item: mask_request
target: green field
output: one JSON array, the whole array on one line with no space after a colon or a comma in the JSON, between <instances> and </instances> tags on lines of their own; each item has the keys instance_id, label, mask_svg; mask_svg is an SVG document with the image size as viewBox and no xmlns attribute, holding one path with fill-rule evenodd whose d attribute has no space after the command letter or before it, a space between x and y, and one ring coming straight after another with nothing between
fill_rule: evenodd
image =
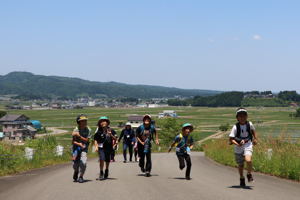
<instances>
[{"instance_id":1,"label":"green field","mask_svg":"<svg viewBox=\"0 0 300 200\"><path fill-rule=\"evenodd\" d=\"M98 118L98 117L104 115L109 116L112 122L112 126L116 127L121 122L126 122L128 115L135 114L142 115L146 113L153 115L156 121L156 116L165 109L170 110L175 110L179 116L178 121L181 123L188 122L193 123L196 127L194 134L196 137L203 138L204 135L207 136L216 132L221 124L229 123L231 127L235 122L235 108L214 108L192 107L170 107L166 108L159 108L127 109L105 108L92 108L77 110L56 110L36 111L34 110L8 111L12 114L24 114L28 116L32 119L40 120L45 127L59 127L71 129L72 127L76 126L75 119L77 115L83 113L88 115L89 119L89 125L94 129ZM291 119L289 116L290 113L295 112L294 108L285 108L248 108L249 112L249 119L256 125L258 134L264 136L269 135L276 136L283 134L293 137L300 137L300 119ZM197 136L202 134L203 132L203 136Z\"/></svg>"},{"instance_id":2,"label":"green field","mask_svg":"<svg viewBox=\"0 0 300 200\"><path fill-rule=\"evenodd\" d=\"M71 156L71 131L76 126L75 119L77 115L83 113L88 115L89 119L89 126L95 131L97 121L98 117L104 115L110 117L113 126L120 135L121 128L117 127L120 122L126 122L128 115L137 114L142 115L147 113L152 115L156 121L158 126L162 125L165 121L157 118L157 115L164 110L175 110L179 116L176 122L177 125L189 122L195 125L195 130L192 135L196 141L203 139L219 131L220 124L229 124L230 128L236 122L235 117L235 108L216 108L194 107L169 107L167 108L156 108L152 109L146 108L140 109L92 108L77 110L50 110L42 111L28 110L8 111L9 114L24 114L33 119L40 120L45 127L55 127L69 131L65 134L59 135L31 141L26 141L25 145L38 150L34 160L29 162L23 159L24 151L25 146L16 146L10 145L0 142L0 154L7 155L11 157L0 156L1 171L0 176L25 171L31 169L69 161ZM295 164L296 168L289 164L288 168L280 167L280 157L288 158L289 163L299 163L298 156L300 151L298 138L300 137L300 119L292 119L288 115L296 110L292 108L248 108L250 119L255 125L260 138L265 138L264 141L282 141L283 145L274 145L266 143L262 143L260 152L264 152L269 148L275 148L280 152L284 151L279 157L275 155L274 159L279 159L271 169L256 164L257 170L272 174L294 179L299 181L299 175L294 171L299 169L299 164ZM217 139L214 141L221 141L211 146L211 139L202 146L199 144L195 145L195 150L205 150L208 156L223 164L235 165L231 146L227 145L227 139ZM160 138L164 138L161 142L161 149L156 145L153 146L153 152L166 151L169 144L178 131L170 131L162 127L158 127L161 134ZM53 148L57 145L63 145L65 148L65 153L63 157L56 157L53 153ZM264 162L258 163L268 163L265 157L261 156ZM290 155L288 149L293 149L294 154ZM89 155L93 156L97 155L90 151ZM295 162L289 162L295 158ZM119 147L120 154L122 147ZM294 140L296 144L292 144ZM223 149L227 149L225 153ZM288 175L285 171L289 171Z\"/></svg>"}]
</instances>

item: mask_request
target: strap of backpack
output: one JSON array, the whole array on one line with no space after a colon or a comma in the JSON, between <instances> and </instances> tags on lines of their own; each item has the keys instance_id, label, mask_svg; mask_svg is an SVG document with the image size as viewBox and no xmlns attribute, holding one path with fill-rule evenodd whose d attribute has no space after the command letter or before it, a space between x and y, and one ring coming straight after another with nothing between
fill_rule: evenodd
<instances>
[{"instance_id":1,"label":"strap of backpack","mask_svg":"<svg viewBox=\"0 0 300 200\"><path fill-rule=\"evenodd\" d=\"M247 121L247 132L249 133L249 137L252 142L253 136L253 131L251 129L250 122Z\"/></svg>"},{"instance_id":2,"label":"strap of backpack","mask_svg":"<svg viewBox=\"0 0 300 200\"><path fill-rule=\"evenodd\" d=\"M239 138L240 138L241 134L241 128L239 123L236 123L237 132L236 137Z\"/></svg>"}]
</instances>

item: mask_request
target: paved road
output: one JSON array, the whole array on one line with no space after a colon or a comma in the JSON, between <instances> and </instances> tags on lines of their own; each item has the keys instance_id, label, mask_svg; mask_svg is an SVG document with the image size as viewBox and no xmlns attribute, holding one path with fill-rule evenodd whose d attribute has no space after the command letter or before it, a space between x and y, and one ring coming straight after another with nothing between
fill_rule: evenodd
<instances>
[{"instance_id":1,"label":"paved road","mask_svg":"<svg viewBox=\"0 0 300 200\"><path fill-rule=\"evenodd\" d=\"M193 153L192 160L193 164L192 171L192 181L183 180L184 172L179 170L176 156L172 153L168 154L153 154L153 176L149 178L141 176L138 168L137 163L122 163L120 155L116 158L120 161L111 165L111 179L103 181L97 181L98 171L98 165L95 159L89 161L86 176L87 182L81 184L72 182L72 169L70 164L52 167L36 170L20 175L0 178L0 200L48 200L68 200L105 199L109 200L120 199L159 200L157 199L172 200L176 199L197 200L202 199L206 200L233 199L277 200L287 199L291 200L300 198L300 184L290 181L259 174L254 174L255 179L255 183L249 185L248 189L242 189L237 186L239 182L236 169L219 165L205 158L202 153Z\"/></svg>"}]
</instances>

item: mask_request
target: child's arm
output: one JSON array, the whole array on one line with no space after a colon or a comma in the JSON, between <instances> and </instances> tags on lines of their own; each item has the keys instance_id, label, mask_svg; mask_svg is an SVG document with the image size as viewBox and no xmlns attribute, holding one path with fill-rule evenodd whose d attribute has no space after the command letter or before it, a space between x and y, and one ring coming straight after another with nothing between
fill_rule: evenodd
<instances>
[{"instance_id":1,"label":"child's arm","mask_svg":"<svg viewBox=\"0 0 300 200\"><path fill-rule=\"evenodd\" d=\"M139 137L137 137L138 142L143 145L144 145L144 141L143 143Z\"/></svg>"},{"instance_id":2,"label":"child's arm","mask_svg":"<svg viewBox=\"0 0 300 200\"><path fill-rule=\"evenodd\" d=\"M73 141L73 145L74 144L81 147L82 148L84 148L84 145L82 143L75 141Z\"/></svg>"},{"instance_id":3,"label":"child's arm","mask_svg":"<svg viewBox=\"0 0 300 200\"><path fill-rule=\"evenodd\" d=\"M255 130L252 130L253 140L254 141L252 141L255 146L257 143L257 139L258 141L257 136L257 134Z\"/></svg>"},{"instance_id":4,"label":"child's arm","mask_svg":"<svg viewBox=\"0 0 300 200\"><path fill-rule=\"evenodd\" d=\"M236 141L234 137L230 137L229 140L230 144L234 144L238 146L240 146L240 144Z\"/></svg>"},{"instance_id":5,"label":"child's arm","mask_svg":"<svg viewBox=\"0 0 300 200\"><path fill-rule=\"evenodd\" d=\"M159 144L159 139L157 131L155 129L154 135L155 133L155 139L156 137L155 141L158 146Z\"/></svg>"},{"instance_id":6,"label":"child's arm","mask_svg":"<svg viewBox=\"0 0 300 200\"><path fill-rule=\"evenodd\" d=\"M176 144L175 140L170 146L168 152L169 153L175 145Z\"/></svg>"},{"instance_id":7,"label":"child's arm","mask_svg":"<svg viewBox=\"0 0 300 200\"><path fill-rule=\"evenodd\" d=\"M95 139L94 144L95 150L97 153L98 149L98 143Z\"/></svg>"},{"instance_id":8,"label":"child's arm","mask_svg":"<svg viewBox=\"0 0 300 200\"><path fill-rule=\"evenodd\" d=\"M192 136L190 137L190 141L189 148L192 149L193 149L194 145L194 140Z\"/></svg>"}]
</instances>

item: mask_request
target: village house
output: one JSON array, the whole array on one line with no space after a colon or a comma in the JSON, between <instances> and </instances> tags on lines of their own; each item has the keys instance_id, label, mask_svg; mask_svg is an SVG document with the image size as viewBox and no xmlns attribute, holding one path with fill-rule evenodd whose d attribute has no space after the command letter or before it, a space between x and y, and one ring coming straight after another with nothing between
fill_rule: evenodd
<instances>
[{"instance_id":1,"label":"village house","mask_svg":"<svg viewBox=\"0 0 300 200\"><path fill-rule=\"evenodd\" d=\"M11 139L13 139L29 137L33 138L37 131L35 128L31 127L32 123L30 122L28 117L24 115L14 115L8 114L0 118L0 126L1 124L3 128L3 132L5 136Z\"/></svg>"}]
</instances>

